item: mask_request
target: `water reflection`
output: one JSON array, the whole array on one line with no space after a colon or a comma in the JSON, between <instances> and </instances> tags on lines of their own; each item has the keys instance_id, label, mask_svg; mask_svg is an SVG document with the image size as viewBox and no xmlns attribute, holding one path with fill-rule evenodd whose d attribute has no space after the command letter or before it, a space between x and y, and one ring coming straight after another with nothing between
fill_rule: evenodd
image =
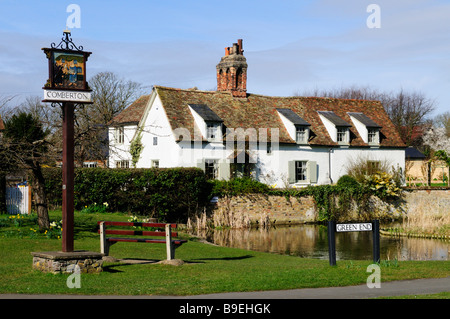
<instances>
[{"instance_id":1,"label":"water reflection","mask_svg":"<svg viewBox=\"0 0 450 319\"><path fill-rule=\"evenodd\" d=\"M211 242L221 246L240 248L250 250L278 253L311 258L328 259L327 227L320 225L302 225L289 227L279 227L266 229L215 230L206 237ZM399 238L380 236L380 252L382 260L449 260L450 241L438 240L416 238ZM336 260L372 260L372 232L347 232L345 233L336 233Z\"/></svg>"}]
</instances>

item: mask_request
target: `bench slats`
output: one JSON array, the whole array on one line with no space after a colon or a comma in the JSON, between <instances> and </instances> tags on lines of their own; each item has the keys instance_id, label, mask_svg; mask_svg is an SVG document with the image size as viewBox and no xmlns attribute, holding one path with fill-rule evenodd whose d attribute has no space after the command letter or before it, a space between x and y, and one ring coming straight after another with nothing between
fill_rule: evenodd
<instances>
[{"instance_id":1,"label":"bench slats","mask_svg":"<svg viewBox=\"0 0 450 319\"><path fill-rule=\"evenodd\" d=\"M123 235L134 236L132 235L139 236L154 236L165 237L166 233L163 231L151 231L131 230L126 230L110 229L106 229L105 232L107 234ZM171 236L174 237L178 237L178 233L176 232L171 232Z\"/></svg>"},{"instance_id":2,"label":"bench slats","mask_svg":"<svg viewBox=\"0 0 450 319\"><path fill-rule=\"evenodd\" d=\"M129 227L133 226L138 227L147 227L164 228L166 225L166 223L153 223L133 222L124 222L108 221L104 221L104 225L109 226L125 226ZM172 223L174 224L170 224L172 228L176 228L178 224ZM102 221L99 221L98 224L99 226Z\"/></svg>"},{"instance_id":3,"label":"bench slats","mask_svg":"<svg viewBox=\"0 0 450 319\"><path fill-rule=\"evenodd\" d=\"M166 241L162 239L142 238L130 238L114 237L110 237L105 239L108 241L115 242L137 242L156 243L160 243L164 244L167 242ZM187 242L187 240L172 240L172 243L176 245L179 245L183 243Z\"/></svg>"}]
</instances>

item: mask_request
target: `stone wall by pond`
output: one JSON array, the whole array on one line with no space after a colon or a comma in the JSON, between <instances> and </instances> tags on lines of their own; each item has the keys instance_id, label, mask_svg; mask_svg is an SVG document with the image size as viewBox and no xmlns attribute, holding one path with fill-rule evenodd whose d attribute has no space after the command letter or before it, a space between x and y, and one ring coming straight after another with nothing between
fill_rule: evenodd
<instances>
[{"instance_id":1,"label":"stone wall by pond","mask_svg":"<svg viewBox=\"0 0 450 319\"><path fill-rule=\"evenodd\" d=\"M220 198L212 209L212 214L218 216L228 215L231 220L231 218L246 220L252 223L260 223L264 220L269 220L271 224L299 224L318 221L313 197L309 196L300 198L279 196L271 196L263 194L251 194L247 195L235 196ZM403 196L400 200L385 202L374 196L369 199L369 206L373 217L381 219L390 219L395 220L400 218L410 210L428 206L432 210L442 213L450 214L450 190L409 190L403 192ZM354 220L357 217L355 211L349 218Z\"/></svg>"}]
</instances>

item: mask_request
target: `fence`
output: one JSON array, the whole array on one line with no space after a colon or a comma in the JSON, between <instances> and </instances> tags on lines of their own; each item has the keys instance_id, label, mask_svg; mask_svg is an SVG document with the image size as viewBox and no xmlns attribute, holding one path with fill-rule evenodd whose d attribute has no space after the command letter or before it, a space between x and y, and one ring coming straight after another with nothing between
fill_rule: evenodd
<instances>
[{"instance_id":1,"label":"fence","mask_svg":"<svg viewBox=\"0 0 450 319\"><path fill-rule=\"evenodd\" d=\"M31 190L29 186L19 185L16 187L6 187L6 200L7 212L10 214L27 214L31 213Z\"/></svg>"}]
</instances>

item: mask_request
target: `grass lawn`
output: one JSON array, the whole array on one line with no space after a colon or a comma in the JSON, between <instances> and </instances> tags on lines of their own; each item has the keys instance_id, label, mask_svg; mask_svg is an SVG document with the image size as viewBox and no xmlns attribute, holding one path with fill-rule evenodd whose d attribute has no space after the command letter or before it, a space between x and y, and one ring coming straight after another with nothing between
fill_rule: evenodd
<instances>
[{"instance_id":1,"label":"grass lawn","mask_svg":"<svg viewBox=\"0 0 450 319\"><path fill-rule=\"evenodd\" d=\"M81 274L81 289L69 289L66 284L68 274L54 275L32 270L32 251L46 251L61 250L61 239L47 239L42 233L36 236L25 232L32 227L33 218L26 219L20 226L8 225L7 216L3 215L0 219L0 293L49 294L148 295L191 295L221 292L270 290L351 285L364 284L369 274L366 270L371 261L338 261L336 267L330 267L327 260L310 259L215 246L191 240L176 250L176 258L184 261L185 265L175 266L150 263L138 264L104 263L104 271L99 274ZM381 281L423 278L446 277L450 272L450 261L400 261L395 263L381 262ZM84 250L99 251L99 240L95 223L99 220L127 220L127 216L122 214L94 215L82 215L75 213L75 250ZM118 243L111 247L110 255L122 259L146 259L161 260L165 259L165 245L134 243ZM50 218L56 221L60 215L55 211ZM21 228L24 235L13 237L14 231L20 232Z\"/></svg>"}]
</instances>

